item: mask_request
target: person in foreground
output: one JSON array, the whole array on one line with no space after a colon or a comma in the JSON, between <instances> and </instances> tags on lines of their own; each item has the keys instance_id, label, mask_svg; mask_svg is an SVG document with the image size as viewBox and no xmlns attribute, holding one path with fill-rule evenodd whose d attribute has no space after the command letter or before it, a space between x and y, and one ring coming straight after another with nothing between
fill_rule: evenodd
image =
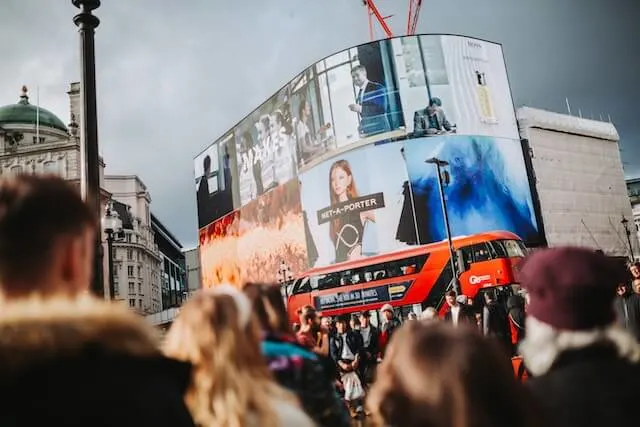
<instances>
[{"instance_id":1,"label":"person in foreground","mask_svg":"<svg viewBox=\"0 0 640 427\"><path fill-rule=\"evenodd\" d=\"M372 413L375 425L382 426L424 427L493 427L498 426L521 427L532 427L542 425L534 421L535 415L532 403L523 387L515 380L511 367L497 344L484 338L470 326L454 327L450 324L442 322L407 322L397 332L379 369L377 379L371 389L367 404Z\"/></svg>"},{"instance_id":2,"label":"person in foreground","mask_svg":"<svg viewBox=\"0 0 640 427\"><path fill-rule=\"evenodd\" d=\"M590 249L566 247L538 251L523 261L519 277L522 285L528 292L530 299L526 321L527 334L520 347L526 366L533 377L526 384L546 410L549 419L557 426L638 426L637 401L637 388L640 383L640 346L631 334L617 325L613 305L617 286L626 281L625 272L616 262Z\"/></svg>"},{"instance_id":3,"label":"person in foreground","mask_svg":"<svg viewBox=\"0 0 640 427\"><path fill-rule=\"evenodd\" d=\"M0 426L118 426L125 425L148 426L194 426L182 397L189 380L190 365L167 359L161 354L155 332L130 310L92 298L87 292L91 278L97 217L82 200L74 187L61 178L25 176L0 181L0 402Z\"/></svg>"},{"instance_id":4,"label":"person in foreground","mask_svg":"<svg viewBox=\"0 0 640 427\"><path fill-rule=\"evenodd\" d=\"M260 327L252 311L251 302L243 293L229 285L220 285L211 290L204 291L190 299L184 306L166 336L165 347L166 354L179 360L191 362L194 366L190 384L185 396L186 402L197 425L208 427L311 427L315 424L301 409L295 396L275 382L260 349Z\"/></svg>"},{"instance_id":5,"label":"person in foreground","mask_svg":"<svg viewBox=\"0 0 640 427\"><path fill-rule=\"evenodd\" d=\"M318 355L298 344L287 321L286 309L279 285L269 284L252 284L245 285L243 290L250 300L255 314L262 330L262 338L261 349L271 371L280 385L295 393L300 400L306 413L310 415L319 426L328 427L348 427L350 423L348 411L343 402L339 399L332 382L328 378Z\"/></svg>"}]
</instances>

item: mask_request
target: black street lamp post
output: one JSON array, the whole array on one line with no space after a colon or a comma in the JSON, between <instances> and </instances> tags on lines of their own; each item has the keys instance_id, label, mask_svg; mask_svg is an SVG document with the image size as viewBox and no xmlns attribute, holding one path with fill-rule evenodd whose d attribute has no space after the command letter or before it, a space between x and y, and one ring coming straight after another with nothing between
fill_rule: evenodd
<instances>
[{"instance_id":1,"label":"black street lamp post","mask_svg":"<svg viewBox=\"0 0 640 427\"><path fill-rule=\"evenodd\" d=\"M444 192L443 172L442 169L450 164L448 162L434 157L426 160L425 162L436 166L439 190L446 233L450 255L450 264L452 269L454 290L460 295L461 290L459 284L456 268L455 256L455 252L453 245L447 208L446 203L446 198Z\"/></svg>"},{"instance_id":2,"label":"black street lamp post","mask_svg":"<svg viewBox=\"0 0 640 427\"><path fill-rule=\"evenodd\" d=\"M284 289L284 293L285 303L288 303L288 287L293 280L293 274L290 267L286 264L284 260L282 260L279 268L278 275L278 281L282 289Z\"/></svg>"},{"instance_id":3,"label":"black street lamp post","mask_svg":"<svg viewBox=\"0 0 640 427\"><path fill-rule=\"evenodd\" d=\"M95 29L101 21L91 13L100 6L100 0L72 0L72 4L81 10L72 20L79 29L80 41L81 75L81 119L80 128L81 148L84 159L84 166L81 181L81 190L83 197L99 216L101 212L100 189L100 172L98 142L96 90L95 65L95 42L94 37ZM104 296L103 251L101 237L101 231L97 230L96 245L94 263L94 275L92 285L92 291L98 296Z\"/></svg>"},{"instance_id":4,"label":"black street lamp post","mask_svg":"<svg viewBox=\"0 0 640 427\"><path fill-rule=\"evenodd\" d=\"M113 203L110 201L107 206L106 212L102 220L102 227L107 237L108 258L109 280L109 291L110 299L114 301L116 292L115 291L114 266L113 245L114 241L121 240L122 230L122 222L118 214L113 207Z\"/></svg>"},{"instance_id":5,"label":"black street lamp post","mask_svg":"<svg viewBox=\"0 0 640 427\"><path fill-rule=\"evenodd\" d=\"M621 223L623 226L625 230L626 235L630 253L632 263L635 259L631 238L631 231L628 226L629 221L623 216L622 215Z\"/></svg>"}]
</instances>

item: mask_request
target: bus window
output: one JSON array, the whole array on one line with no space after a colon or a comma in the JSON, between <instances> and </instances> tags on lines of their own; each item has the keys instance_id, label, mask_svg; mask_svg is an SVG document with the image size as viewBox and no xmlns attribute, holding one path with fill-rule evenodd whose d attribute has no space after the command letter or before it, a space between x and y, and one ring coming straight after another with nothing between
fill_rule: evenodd
<instances>
[{"instance_id":1,"label":"bus window","mask_svg":"<svg viewBox=\"0 0 640 427\"><path fill-rule=\"evenodd\" d=\"M523 257L527 255L520 244L521 242L514 240L505 240L501 242L503 243L507 253L508 257Z\"/></svg>"},{"instance_id":2,"label":"bus window","mask_svg":"<svg viewBox=\"0 0 640 427\"><path fill-rule=\"evenodd\" d=\"M493 242L489 242L495 252L496 252L497 258L506 258L508 257L506 249L502 241L491 241Z\"/></svg>"},{"instance_id":3,"label":"bus window","mask_svg":"<svg viewBox=\"0 0 640 427\"><path fill-rule=\"evenodd\" d=\"M490 260L492 257L488 245L485 243L482 243L471 246L471 249L473 262L481 262Z\"/></svg>"}]
</instances>

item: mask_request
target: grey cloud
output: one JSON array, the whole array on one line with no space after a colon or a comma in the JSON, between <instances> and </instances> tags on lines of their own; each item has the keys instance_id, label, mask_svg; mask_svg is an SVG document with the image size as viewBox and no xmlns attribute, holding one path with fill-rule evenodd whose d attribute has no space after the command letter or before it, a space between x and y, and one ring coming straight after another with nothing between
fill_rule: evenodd
<instances>
[{"instance_id":1,"label":"grey cloud","mask_svg":"<svg viewBox=\"0 0 640 427\"><path fill-rule=\"evenodd\" d=\"M151 189L153 211L187 245L194 245L197 238L192 158L313 61L346 47L368 41L367 16L359 0L291 0L247 1L107 0L96 13L102 21L96 35L100 141L109 173L137 173ZM621 134L628 174L640 174L640 147L634 142L640 135L634 100L640 99L640 86L635 82L640 66L635 43L640 39L635 23L640 11L636 0L538 0L531 2L504 0L460 0L452 2L424 2L419 28L421 32L461 33L503 43L516 106L524 104L560 111L565 109L565 96L570 98L574 112L580 107L586 116L610 113ZM78 38L72 18L76 11L69 1L3 0L0 27L0 105L17 101L21 84L40 85L41 104L68 122L67 86L79 77ZM407 1L378 0L382 13L395 15L389 22L399 35L404 30Z\"/></svg>"}]
</instances>

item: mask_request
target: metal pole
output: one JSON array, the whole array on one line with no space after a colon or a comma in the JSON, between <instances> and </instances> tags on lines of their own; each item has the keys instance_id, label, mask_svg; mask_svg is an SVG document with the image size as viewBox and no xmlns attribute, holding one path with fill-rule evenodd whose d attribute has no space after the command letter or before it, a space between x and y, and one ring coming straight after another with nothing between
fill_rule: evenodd
<instances>
[{"instance_id":1,"label":"metal pole","mask_svg":"<svg viewBox=\"0 0 640 427\"><path fill-rule=\"evenodd\" d=\"M82 11L72 19L74 24L79 27L81 56L81 117L80 130L81 146L84 156L84 168L81 179L81 189L83 198L92 208L97 216L101 215L100 169L98 143L95 62L95 50L94 31L101 21L91 13L100 6L100 0L72 0L72 4ZM91 289L96 296L104 297L104 280L102 234L100 225L97 224L93 276Z\"/></svg>"},{"instance_id":2,"label":"metal pole","mask_svg":"<svg viewBox=\"0 0 640 427\"><path fill-rule=\"evenodd\" d=\"M626 224L625 226L629 248L632 262L636 261L635 260L634 252L633 251L632 242L630 236L631 236L631 232Z\"/></svg>"},{"instance_id":3,"label":"metal pole","mask_svg":"<svg viewBox=\"0 0 640 427\"><path fill-rule=\"evenodd\" d=\"M114 236L112 231L108 231L107 234L108 261L109 275L109 294L111 300L115 300L115 284L114 271L113 248Z\"/></svg>"},{"instance_id":4,"label":"metal pole","mask_svg":"<svg viewBox=\"0 0 640 427\"><path fill-rule=\"evenodd\" d=\"M442 181L441 170L441 161L436 161L435 163L437 171L440 196L444 220L445 224L446 234L450 255L450 264L452 269L454 289L456 293L460 294L460 289L458 281L455 263L455 252L453 246L448 215L448 211L446 205L446 200L444 192L444 186Z\"/></svg>"}]
</instances>

